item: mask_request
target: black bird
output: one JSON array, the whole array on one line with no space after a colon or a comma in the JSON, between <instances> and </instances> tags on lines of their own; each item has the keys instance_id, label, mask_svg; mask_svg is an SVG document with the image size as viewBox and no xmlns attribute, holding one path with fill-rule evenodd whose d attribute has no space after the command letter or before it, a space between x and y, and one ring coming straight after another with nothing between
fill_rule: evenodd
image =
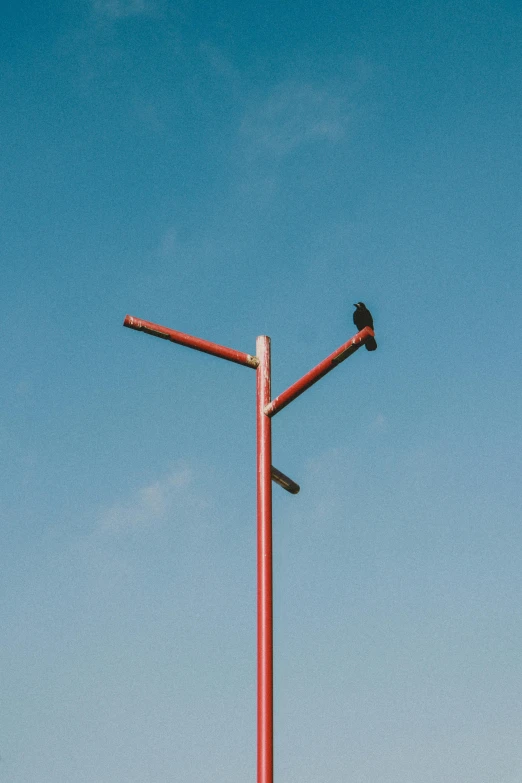
<instances>
[{"instance_id":1,"label":"black bird","mask_svg":"<svg viewBox=\"0 0 522 783\"><path fill-rule=\"evenodd\" d=\"M353 321L358 330L360 331L366 327L374 328L372 315L363 302L359 302L354 305L356 309L353 315ZM376 340L372 337L366 341L365 346L368 351L372 351L376 350L377 346Z\"/></svg>"}]
</instances>

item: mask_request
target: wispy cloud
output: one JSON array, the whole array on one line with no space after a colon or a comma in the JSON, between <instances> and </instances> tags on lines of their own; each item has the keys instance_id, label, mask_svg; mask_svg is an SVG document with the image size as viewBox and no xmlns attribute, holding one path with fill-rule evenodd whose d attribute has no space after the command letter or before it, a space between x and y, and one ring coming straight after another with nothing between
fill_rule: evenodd
<instances>
[{"instance_id":1,"label":"wispy cloud","mask_svg":"<svg viewBox=\"0 0 522 783\"><path fill-rule=\"evenodd\" d=\"M155 6L152 0L93 0L93 9L96 14L112 19L120 19L135 16L149 15L153 14L155 10Z\"/></svg>"},{"instance_id":2,"label":"wispy cloud","mask_svg":"<svg viewBox=\"0 0 522 783\"><path fill-rule=\"evenodd\" d=\"M177 463L157 478L131 490L123 497L101 509L93 517L93 523L89 531L74 540L70 554L71 561L77 563L78 573L89 580L89 589L99 591L102 595L116 594L134 579L141 560L140 549L136 547L136 541L147 542L147 546L157 547L162 546L166 523L170 535L182 537L185 549L190 547L200 536L205 537L205 513L209 503L201 496L201 490L194 488L195 474L192 468L183 463ZM176 521L177 525L167 524Z\"/></svg>"},{"instance_id":3,"label":"wispy cloud","mask_svg":"<svg viewBox=\"0 0 522 783\"><path fill-rule=\"evenodd\" d=\"M388 420L386 416L382 413L378 413L369 424L369 430L372 432L382 432L386 430L388 426Z\"/></svg>"},{"instance_id":4,"label":"wispy cloud","mask_svg":"<svg viewBox=\"0 0 522 783\"><path fill-rule=\"evenodd\" d=\"M248 109L241 123L241 133L251 144L254 150L280 158L309 143L321 141L336 142L345 136L349 120L349 109L345 97L342 93L331 88L316 86L291 80L279 84L262 100Z\"/></svg>"},{"instance_id":5,"label":"wispy cloud","mask_svg":"<svg viewBox=\"0 0 522 783\"><path fill-rule=\"evenodd\" d=\"M233 65L231 60L222 49L206 41L202 41L199 46L199 54L210 69L213 74L225 80L230 85L234 85L239 81L240 76Z\"/></svg>"},{"instance_id":6,"label":"wispy cloud","mask_svg":"<svg viewBox=\"0 0 522 783\"><path fill-rule=\"evenodd\" d=\"M115 503L103 511L99 517L97 526L100 531L108 531L115 532L125 529L147 526L165 517L184 488L192 482L193 476L192 472L187 466L179 465L170 470L167 474L152 482L135 490L129 498Z\"/></svg>"}]
</instances>

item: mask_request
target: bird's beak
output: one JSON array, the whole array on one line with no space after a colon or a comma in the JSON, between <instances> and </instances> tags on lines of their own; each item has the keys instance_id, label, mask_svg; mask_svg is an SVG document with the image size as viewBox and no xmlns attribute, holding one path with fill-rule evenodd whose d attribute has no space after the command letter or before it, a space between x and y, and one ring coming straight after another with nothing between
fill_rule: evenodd
<instances>
[{"instance_id":1,"label":"bird's beak","mask_svg":"<svg viewBox=\"0 0 522 783\"><path fill-rule=\"evenodd\" d=\"M357 308L358 305L355 303L352 305Z\"/></svg>"}]
</instances>

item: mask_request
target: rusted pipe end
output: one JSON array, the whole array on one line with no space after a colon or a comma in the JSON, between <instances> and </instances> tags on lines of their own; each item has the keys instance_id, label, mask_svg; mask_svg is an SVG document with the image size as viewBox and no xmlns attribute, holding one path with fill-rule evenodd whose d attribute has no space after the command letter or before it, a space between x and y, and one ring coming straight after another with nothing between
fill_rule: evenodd
<instances>
[{"instance_id":1,"label":"rusted pipe end","mask_svg":"<svg viewBox=\"0 0 522 783\"><path fill-rule=\"evenodd\" d=\"M138 319L134 317L127 314L124 319L123 325L130 328L139 329L141 328L141 321Z\"/></svg>"}]
</instances>

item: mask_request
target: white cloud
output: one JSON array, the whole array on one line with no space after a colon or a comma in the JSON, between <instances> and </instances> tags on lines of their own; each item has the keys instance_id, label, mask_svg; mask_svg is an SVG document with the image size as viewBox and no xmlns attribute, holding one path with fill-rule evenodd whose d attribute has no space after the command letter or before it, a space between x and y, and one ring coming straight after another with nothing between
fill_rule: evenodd
<instances>
[{"instance_id":1,"label":"white cloud","mask_svg":"<svg viewBox=\"0 0 522 783\"><path fill-rule=\"evenodd\" d=\"M334 89L317 87L291 80L279 85L262 101L248 110L241 124L241 132L258 152L265 152L279 158L287 155L303 145L319 141L336 142L344 137L349 120L349 112L344 95Z\"/></svg>"},{"instance_id":2,"label":"white cloud","mask_svg":"<svg viewBox=\"0 0 522 783\"><path fill-rule=\"evenodd\" d=\"M106 509L100 516L98 520L98 530L115 531L151 525L154 521L164 518L171 508L180 492L192 482L193 476L192 471L185 466L178 465L161 478L136 490L127 500L118 502Z\"/></svg>"}]
</instances>

